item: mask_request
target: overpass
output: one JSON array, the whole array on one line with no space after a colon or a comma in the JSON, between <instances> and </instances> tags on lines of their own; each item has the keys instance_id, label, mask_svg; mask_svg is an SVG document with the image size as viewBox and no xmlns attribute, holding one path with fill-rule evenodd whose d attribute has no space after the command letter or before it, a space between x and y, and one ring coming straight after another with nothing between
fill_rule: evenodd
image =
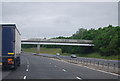
<instances>
[{"instance_id":1,"label":"overpass","mask_svg":"<svg viewBox=\"0 0 120 81\"><path fill-rule=\"evenodd\" d=\"M85 40L71 39L39 39L33 38L35 39L29 39L23 40L22 38L21 43L24 44L37 44L37 48L38 52L40 48L40 45L67 45L80 46L92 46L93 48L94 45L92 40Z\"/></svg>"}]
</instances>

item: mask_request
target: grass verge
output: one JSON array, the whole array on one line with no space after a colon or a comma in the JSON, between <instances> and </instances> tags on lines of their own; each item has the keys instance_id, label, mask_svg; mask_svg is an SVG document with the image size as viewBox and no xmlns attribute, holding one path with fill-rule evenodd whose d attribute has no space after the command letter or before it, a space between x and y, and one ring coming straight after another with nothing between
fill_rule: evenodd
<instances>
[{"instance_id":1,"label":"grass verge","mask_svg":"<svg viewBox=\"0 0 120 81\"><path fill-rule=\"evenodd\" d=\"M57 53L61 53L61 49L59 48L40 48L40 50L41 51L37 52L36 48L24 48L23 51L25 52L38 53L53 54L55 55Z\"/></svg>"},{"instance_id":2,"label":"grass verge","mask_svg":"<svg viewBox=\"0 0 120 81\"><path fill-rule=\"evenodd\" d=\"M40 48L40 50L41 51L37 52L36 48L24 48L23 51L26 52L37 53L50 54L56 55L54 54L59 53L64 56L69 56L72 54L66 53L61 53L61 49L59 48ZM113 60L120 60L120 56L102 56L98 53L91 53L89 54L75 54L79 57L83 57L94 58L104 59Z\"/></svg>"},{"instance_id":3,"label":"grass verge","mask_svg":"<svg viewBox=\"0 0 120 81\"><path fill-rule=\"evenodd\" d=\"M95 58L102 59L115 60L120 60L120 57L119 59L120 56L101 56L99 53L91 53L87 54L77 54L76 53L77 57L82 57ZM62 53L61 55L68 56L72 55L67 53Z\"/></svg>"}]
</instances>

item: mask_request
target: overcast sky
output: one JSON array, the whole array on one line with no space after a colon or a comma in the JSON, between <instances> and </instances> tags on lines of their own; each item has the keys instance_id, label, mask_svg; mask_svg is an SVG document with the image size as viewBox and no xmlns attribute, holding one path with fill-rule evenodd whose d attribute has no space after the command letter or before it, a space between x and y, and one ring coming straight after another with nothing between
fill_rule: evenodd
<instances>
[{"instance_id":1,"label":"overcast sky","mask_svg":"<svg viewBox=\"0 0 120 81\"><path fill-rule=\"evenodd\" d=\"M74 33L80 28L86 28L86 29L103 27L104 26L108 26L109 24L117 26L118 24L118 3L116 2L3 2L2 5L2 22L7 23L16 23L18 28L20 31L22 35L22 38L44 38L44 37L47 38L61 36L70 36Z\"/></svg>"}]
</instances>

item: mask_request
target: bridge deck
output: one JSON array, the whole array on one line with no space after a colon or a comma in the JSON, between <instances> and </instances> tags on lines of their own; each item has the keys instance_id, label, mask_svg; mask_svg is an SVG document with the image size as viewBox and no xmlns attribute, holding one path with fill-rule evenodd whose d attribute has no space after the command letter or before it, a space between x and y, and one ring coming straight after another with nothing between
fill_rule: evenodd
<instances>
[{"instance_id":1,"label":"bridge deck","mask_svg":"<svg viewBox=\"0 0 120 81\"><path fill-rule=\"evenodd\" d=\"M93 44L93 41L91 40L82 40L68 39L30 39L26 40L22 40L22 42L42 42L55 43L73 43L86 44Z\"/></svg>"},{"instance_id":2,"label":"bridge deck","mask_svg":"<svg viewBox=\"0 0 120 81\"><path fill-rule=\"evenodd\" d=\"M42 44L47 45L68 45L81 46L94 46L93 41L91 40L82 40L68 39L31 39L27 40L23 40L21 41L23 45L24 44L41 44L44 45Z\"/></svg>"}]
</instances>

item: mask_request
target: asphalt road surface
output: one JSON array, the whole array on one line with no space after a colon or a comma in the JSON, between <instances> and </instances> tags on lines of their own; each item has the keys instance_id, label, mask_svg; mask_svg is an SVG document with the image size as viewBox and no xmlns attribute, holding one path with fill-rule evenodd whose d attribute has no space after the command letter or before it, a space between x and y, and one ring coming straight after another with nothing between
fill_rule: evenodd
<instances>
[{"instance_id":1,"label":"asphalt road surface","mask_svg":"<svg viewBox=\"0 0 120 81\"><path fill-rule=\"evenodd\" d=\"M0 81L2 80L2 65L0 63Z\"/></svg>"},{"instance_id":2,"label":"asphalt road surface","mask_svg":"<svg viewBox=\"0 0 120 81\"><path fill-rule=\"evenodd\" d=\"M2 79L77 79L83 81L81 80L88 79L118 79L118 76L116 75L111 74L98 71L87 68L73 64L65 62L63 62L58 60L54 60L49 58L38 56L36 56L32 54L21 54L21 66L19 67L14 71L10 70L2 71Z\"/></svg>"},{"instance_id":3,"label":"asphalt road surface","mask_svg":"<svg viewBox=\"0 0 120 81\"><path fill-rule=\"evenodd\" d=\"M102 65L106 65L106 67L109 63L109 67L110 66L118 68L119 67L120 69L120 61L114 60L110 60L102 59L90 58L82 57L72 58L69 56L61 56L63 55L58 56L50 54L38 54L40 55L52 57L62 58L70 60L74 60L87 62L91 63L89 62L93 63L98 64L98 63Z\"/></svg>"}]
</instances>

